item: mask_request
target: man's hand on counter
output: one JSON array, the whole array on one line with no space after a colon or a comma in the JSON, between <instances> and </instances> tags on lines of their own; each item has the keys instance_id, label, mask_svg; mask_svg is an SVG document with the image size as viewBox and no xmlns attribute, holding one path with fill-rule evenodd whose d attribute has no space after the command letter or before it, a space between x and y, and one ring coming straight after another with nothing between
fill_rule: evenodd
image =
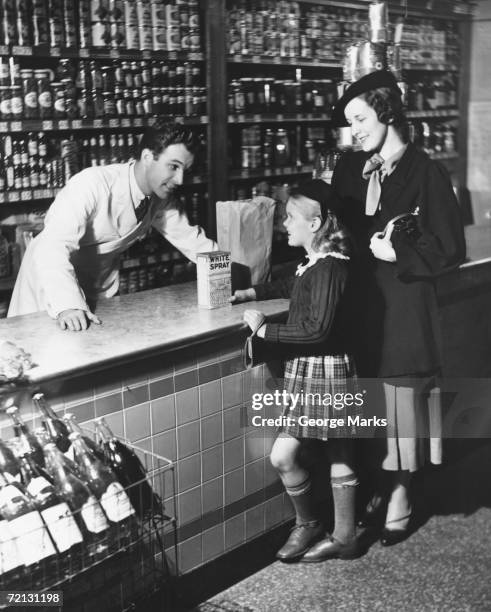
<instances>
[{"instance_id":1,"label":"man's hand on counter","mask_svg":"<svg viewBox=\"0 0 491 612\"><path fill-rule=\"evenodd\" d=\"M89 326L89 322L99 325L103 322L99 318L88 310L74 309L63 310L58 316L57 319L59 327L63 330L67 329L71 331L77 331L86 330Z\"/></svg>"},{"instance_id":2,"label":"man's hand on counter","mask_svg":"<svg viewBox=\"0 0 491 612\"><path fill-rule=\"evenodd\" d=\"M249 288L244 290L236 290L233 295L229 298L229 302L233 303L237 303L249 301L256 300L256 293L254 288Z\"/></svg>"}]
</instances>

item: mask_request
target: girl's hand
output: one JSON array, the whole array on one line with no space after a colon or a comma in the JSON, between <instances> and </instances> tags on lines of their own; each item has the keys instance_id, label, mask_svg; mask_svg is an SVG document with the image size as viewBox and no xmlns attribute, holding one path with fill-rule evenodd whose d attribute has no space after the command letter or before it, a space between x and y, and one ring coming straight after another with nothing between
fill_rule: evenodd
<instances>
[{"instance_id":1,"label":"girl's hand","mask_svg":"<svg viewBox=\"0 0 491 612\"><path fill-rule=\"evenodd\" d=\"M390 262L396 262L396 254L393 248L392 244L390 240L391 231L388 236L384 236L383 232L376 232L372 237L370 243L370 249L375 257L380 260Z\"/></svg>"},{"instance_id":2,"label":"girl's hand","mask_svg":"<svg viewBox=\"0 0 491 612\"><path fill-rule=\"evenodd\" d=\"M256 293L253 288L249 288L244 290L236 290L233 295L229 298L229 302L233 303L237 303L255 300L256 298Z\"/></svg>"},{"instance_id":3,"label":"girl's hand","mask_svg":"<svg viewBox=\"0 0 491 612\"><path fill-rule=\"evenodd\" d=\"M264 314L259 311L255 310L246 310L243 316L244 320L251 329L253 333L257 333L264 324L266 318ZM260 337L264 337L264 329L262 335L256 334Z\"/></svg>"}]
</instances>

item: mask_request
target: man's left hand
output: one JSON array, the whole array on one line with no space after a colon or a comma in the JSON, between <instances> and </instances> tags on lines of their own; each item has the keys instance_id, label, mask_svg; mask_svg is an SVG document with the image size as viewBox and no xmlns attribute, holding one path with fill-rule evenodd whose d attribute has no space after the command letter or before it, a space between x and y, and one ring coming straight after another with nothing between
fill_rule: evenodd
<instances>
[{"instance_id":1,"label":"man's left hand","mask_svg":"<svg viewBox=\"0 0 491 612\"><path fill-rule=\"evenodd\" d=\"M370 249L375 257L380 260L390 262L396 262L396 254L391 242L390 239L381 232L376 232L372 237L370 243Z\"/></svg>"}]
</instances>

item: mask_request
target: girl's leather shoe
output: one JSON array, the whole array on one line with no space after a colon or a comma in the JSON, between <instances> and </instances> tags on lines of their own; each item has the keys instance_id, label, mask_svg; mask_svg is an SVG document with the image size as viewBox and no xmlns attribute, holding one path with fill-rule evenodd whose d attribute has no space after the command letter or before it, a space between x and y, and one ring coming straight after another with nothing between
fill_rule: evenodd
<instances>
[{"instance_id":1,"label":"girl's leather shoe","mask_svg":"<svg viewBox=\"0 0 491 612\"><path fill-rule=\"evenodd\" d=\"M360 555L360 551L358 542L356 538L347 543L343 543L335 539L331 535L316 543L316 544L305 553L301 559L301 563L318 563L330 559L354 559Z\"/></svg>"},{"instance_id":2,"label":"girl's leather shoe","mask_svg":"<svg viewBox=\"0 0 491 612\"><path fill-rule=\"evenodd\" d=\"M293 527L290 535L287 541L281 549L276 554L276 558L282 561L292 561L301 557L308 551L310 547L324 535L324 527L317 521L297 524Z\"/></svg>"}]
</instances>

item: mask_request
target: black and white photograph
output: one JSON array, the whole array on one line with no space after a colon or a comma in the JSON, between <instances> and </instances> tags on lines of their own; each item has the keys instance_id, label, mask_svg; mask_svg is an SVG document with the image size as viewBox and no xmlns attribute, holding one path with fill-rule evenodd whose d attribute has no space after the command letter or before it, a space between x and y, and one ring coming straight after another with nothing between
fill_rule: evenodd
<instances>
[{"instance_id":1,"label":"black and white photograph","mask_svg":"<svg viewBox=\"0 0 491 612\"><path fill-rule=\"evenodd\" d=\"M0 0L0 610L87 612L485 612L491 604L491 0Z\"/></svg>"}]
</instances>

